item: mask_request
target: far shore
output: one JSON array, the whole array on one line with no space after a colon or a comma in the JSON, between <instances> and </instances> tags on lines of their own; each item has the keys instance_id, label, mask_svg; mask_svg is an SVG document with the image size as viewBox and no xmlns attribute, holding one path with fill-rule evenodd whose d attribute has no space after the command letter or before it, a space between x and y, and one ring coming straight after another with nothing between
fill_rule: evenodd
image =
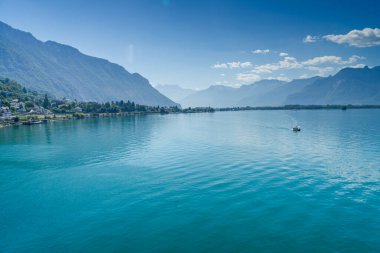
<instances>
[{"instance_id":1,"label":"far shore","mask_svg":"<svg viewBox=\"0 0 380 253\"><path fill-rule=\"evenodd\" d=\"M380 109L380 105L286 105L288 106L266 107L235 107L219 108L203 107L208 110L201 110L201 108L196 108L192 109L190 108L175 112L140 112L142 111L134 112L104 113L77 113L55 114L43 115L39 114L27 115L16 115L6 119L0 119L0 128L12 126L43 124L49 122L94 118L100 118L121 117L137 115L170 114L204 113L216 112L235 111L262 110L333 110L337 110L366 109Z\"/></svg>"},{"instance_id":2,"label":"far shore","mask_svg":"<svg viewBox=\"0 0 380 253\"><path fill-rule=\"evenodd\" d=\"M359 109L380 109L380 105L287 105L285 106L273 106L251 107L250 106L244 107L233 107L219 108L215 108L215 111L233 111L254 110L338 110Z\"/></svg>"}]
</instances>

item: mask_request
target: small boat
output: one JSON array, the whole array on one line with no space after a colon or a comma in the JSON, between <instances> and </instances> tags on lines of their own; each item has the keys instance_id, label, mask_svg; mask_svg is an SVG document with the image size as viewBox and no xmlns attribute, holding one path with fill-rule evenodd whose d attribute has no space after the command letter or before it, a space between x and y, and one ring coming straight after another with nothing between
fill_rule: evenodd
<instances>
[{"instance_id":1,"label":"small boat","mask_svg":"<svg viewBox=\"0 0 380 253\"><path fill-rule=\"evenodd\" d=\"M298 126L296 126L292 128L293 132L300 132L301 130L302 129Z\"/></svg>"}]
</instances>

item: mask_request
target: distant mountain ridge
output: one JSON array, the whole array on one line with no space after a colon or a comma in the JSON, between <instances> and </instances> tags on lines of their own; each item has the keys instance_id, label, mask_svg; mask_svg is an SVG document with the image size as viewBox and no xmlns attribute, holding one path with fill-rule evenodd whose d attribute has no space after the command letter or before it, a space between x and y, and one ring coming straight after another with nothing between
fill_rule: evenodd
<instances>
[{"instance_id":1,"label":"distant mountain ridge","mask_svg":"<svg viewBox=\"0 0 380 253\"><path fill-rule=\"evenodd\" d=\"M15 29L0 21L0 76L6 77L14 80L29 88L48 93L59 98L65 97L71 99L76 99L80 101L94 101L98 102L128 100L141 104L148 105L173 106L178 105L160 93L150 85L149 81L137 73L131 74L121 66L99 58L89 56L81 53L78 49L52 41L42 42L33 37L32 34Z\"/></svg>"},{"instance_id":2,"label":"distant mountain ridge","mask_svg":"<svg viewBox=\"0 0 380 253\"><path fill-rule=\"evenodd\" d=\"M346 68L341 70L336 75L316 80L297 93L289 95L285 102L285 103L300 104L352 104L359 105L380 104L380 67L369 68L367 66L363 68Z\"/></svg>"},{"instance_id":3,"label":"distant mountain ridge","mask_svg":"<svg viewBox=\"0 0 380 253\"><path fill-rule=\"evenodd\" d=\"M361 68L344 68L334 75L327 77L315 77L304 79L298 79L288 82L273 80L262 80L250 85L244 85L238 88L234 88L226 86L211 86L207 89L196 92L179 101L183 107L207 106L218 107L253 106L266 106L303 105L340 105L344 104L363 105L380 105L380 66L371 68L367 67Z\"/></svg>"},{"instance_id":4,"label":"distant mountain ridge","mask_svg":"<svg viewBox=\"0 0 380 253\"><path fill-rule=\"evenodd\" d=\"M154 87L158 90L158 91L166 96L172 100L176 102L178 102L185 98L186 97L196 92L196 90L183 88L178 85L158 85Z\"/></svg>"}]
</instances>

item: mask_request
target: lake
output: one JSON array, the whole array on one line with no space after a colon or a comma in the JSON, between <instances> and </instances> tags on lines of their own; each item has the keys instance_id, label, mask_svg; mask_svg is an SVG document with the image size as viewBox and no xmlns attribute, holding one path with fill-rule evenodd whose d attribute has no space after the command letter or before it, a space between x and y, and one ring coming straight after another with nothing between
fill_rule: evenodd
<instances>
[{"instance_id":1,"label":"lake","mask_svg":"<svg viewBox=\"0 0 380 253\"><path fill-rule=\"evenodd\" d=\"M118 118L88 119L0 129L0 252L303 252L380 252L380 110L375 110L252 111L134 116ZM298 123L303 129L296 134L290 128Z\"/></svg>"}]
</instances>

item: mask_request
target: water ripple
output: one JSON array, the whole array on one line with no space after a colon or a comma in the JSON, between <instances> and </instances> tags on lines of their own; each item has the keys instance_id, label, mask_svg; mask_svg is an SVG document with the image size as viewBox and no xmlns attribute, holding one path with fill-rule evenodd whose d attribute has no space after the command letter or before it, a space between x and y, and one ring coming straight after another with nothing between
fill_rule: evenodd
<instances>
[{"instance_id":1,"label":"water ripple","mask_svg":"<svg viewBox=\"0 0 380 253\"><path fill-rule=\"evenodd\" d=\"M360 252L375 252L379 248L380 226L380 148L380 110L361 111L307 111L231 112L210 114L143 116L107 119L95 119L46 125L35 128L0 129L0 204L0 252L269 252ZM290 129L292 119L302 123L303 132L294 134Z\"/></svg>"}]
</instances>

